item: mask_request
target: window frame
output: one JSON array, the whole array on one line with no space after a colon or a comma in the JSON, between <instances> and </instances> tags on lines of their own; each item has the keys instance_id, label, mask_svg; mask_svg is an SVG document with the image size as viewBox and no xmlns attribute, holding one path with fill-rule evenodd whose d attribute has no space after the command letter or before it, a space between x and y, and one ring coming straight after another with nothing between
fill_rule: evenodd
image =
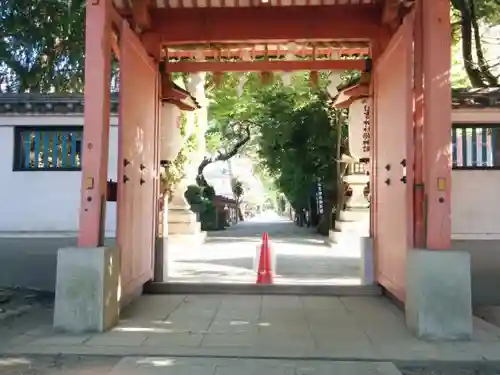
<instances>
[{"instance_id":1,"label":"window frame","mask_svg":"<svg viewBox=\"0 0 500 375\"><path fill-rule=\"evenodd\" d=\"M21 125L19 126L14 126L13 139L14 144L13 151L13 163L12 168L13 172L70 172L81 171L81 163L79 167L66 167L52 168L48 167L27 169L22 166L23 161L22 132L42 132L46 131L57 132L81 132L80 158L83 151L83 125L43 125L39 126L33 125Z\"/></svg>"},{"instance_id":2,"label":"window frame","mask_svg":"<svg viewBox=\"0 0 500 375\"><path fill-rule=\"evenodd\" d=\"M473 123L457 122L453 122L451 129L451 154L452 170L456 170L459 171L463 170L467 171L474 170L500 170L500 165L486 166L463 166L453 165L454 160L453 159L453 133L454 129L474 129L472 128L479 129L497 129L500 133L500 123ZM500 142L500 137L498 137L498 142Z\"/></svg>"}]
</instances>

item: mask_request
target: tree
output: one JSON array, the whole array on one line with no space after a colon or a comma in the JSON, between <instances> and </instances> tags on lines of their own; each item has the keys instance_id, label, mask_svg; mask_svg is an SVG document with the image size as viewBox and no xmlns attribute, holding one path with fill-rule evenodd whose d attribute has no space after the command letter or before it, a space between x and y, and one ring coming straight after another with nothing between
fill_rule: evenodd
<instances>
[{"instance_id":1,"label":"tree","mask_svg":"<svg viewBox=\"0 0 500 375\"><path fill-rule=\"evenodd\" d=\"M199 165L197 171L196 182L199 186L207 191L210 191L209 195L214 195L211 190L213 189L205 178L203 172L204 170L209 164L220 161L226 161L234 157L251 138L251 131L250 131L252 124L247 121L243 122L237 121L231 124L231 128L233 129L235 142L233 144L227 145L227 151L218 150L215 155L205 156Z\"/></svg>"},{"instance_id":2,"label":"tree","mask_svg":"<svg viewBox=\"0 0 500 375\"><path fill-rule=\"evenodd\" d=\"M83 92L84 70L85 24L85 0L48 0L44 1L22 0L0 0L0 92ZM112 89L117 90L117 74L118 64L113 60Z\"/></svg>"},{"instance_id":3,"label":"tree","mask_svg":"<svg viewBox=\"0 0 500 375\"><path fill-rule=\"evenodd\" d=\"M233 178L231 181L231 186L234 197L236 201L237 208L238 214L237 216L240 221L244 221L243 215L240 209L240 207L241 199L244 193L243 182L241 181L237 178Z\"/></svg>"},{"instance_id":4,"label":"tree","mask_svg":"<svg viewBox=\"0 0 500 375\"><path fill-rule=\"evenodd\" d=\"M500 67L500 56L497 55L496 59L489 62L485 55L481 31L492 25L498 25L500 22L500 3L496 0L451 0L454 12L452 18L454 21L454 37L455 41L460 40L461 44L462 53L464 68L473 87L477 87L496 86L500 85L499 76L493 72ZM500 47L500 39L496 44Z\"/></svg>"},{"instance_id":5,"label":"tree","mask_svg":"<svg viewBox=\"0 0 500 375\"><path fill-rule=\"evenodd\" d=\"M257 74L246 75L247 81L244 92L238 95L237 89L241 74L226 75L226 79L220 87L212 91L210 110L212 126L210 139L217 139L220 143L212 142L220 146L227 142L234 142L237 132L231 136L231 121L238 120L252 122L254 131L250 134L250 138L240 151L254 160L257 172L267 180L272 182L278 191L282 192L295 210L310 209L313 197L312 190L319 180L323 185L325 196L325 212L329 212L336 201L337 172L336 165L336 134L337 130L336 111L332 110L330 99L326 93L310 84L308 74L296 73L292 87L285 87L279 79L273 84L264 85ZM330 215L325 215L326 221L321 227L323 232L327 232L330 225ZM326 87L326 75L323 73L319 87Z\"/></svg>"}]
</instances>

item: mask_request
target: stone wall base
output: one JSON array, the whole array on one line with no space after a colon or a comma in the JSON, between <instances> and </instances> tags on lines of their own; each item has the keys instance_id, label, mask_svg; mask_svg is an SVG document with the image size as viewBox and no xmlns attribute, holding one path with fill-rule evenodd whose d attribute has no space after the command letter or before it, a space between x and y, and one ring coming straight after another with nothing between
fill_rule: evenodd
<instances>
[{"instance_id":1,"label":"stone wall base","mask_svg":"<svg viewBox=\"0 0 500 375\"><path fill-rule=\"evenodd\" d=\"M87 332L103 332L115 325L119 318L120 307L119 294L119 284L120 266L118 249L109 247L99 247L97 248L63 248L58 250L54 317L53 324L55 329L76 333Z\"/></svg>"},{"instance_id":2,"label":"stone wall base","mask_svg":"<svg viewBox=\"0 0 500 375\"><path fill-rule=\"evenodd\" d=\"M471 284L470 253L459 251L412 249L408 252L406 272L406 298L405 305L407 326L418 338L426 340L471 340L473 331L473 318L471 296Z\"/></svg>"}]
</instances>

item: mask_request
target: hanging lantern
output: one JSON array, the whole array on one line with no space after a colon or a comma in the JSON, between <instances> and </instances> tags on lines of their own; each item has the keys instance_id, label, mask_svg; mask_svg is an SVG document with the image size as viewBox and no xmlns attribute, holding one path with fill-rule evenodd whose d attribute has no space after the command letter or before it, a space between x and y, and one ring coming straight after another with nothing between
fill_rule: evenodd
<instances>
[{"instance_id":1,"label":"hanging lantern","mask_svg":"<svg viewBox=\"0 0 500 375\"><path fill-rule=\"evenodd\" d=\"M183 141L181 133L181 111L176 105L166 102L162 102L161 106L160 127L160 161L173 161L176 157L183 145Z\"/></svg>"},{"instance_id":2,"label":"hanging lantern","mask_svg":"<svg viewBox=\"0 0 500 375\"><path fill-rule=\"evenodd\" d=\"M311 71L309 77L309 84L313 87L317 87L319 86L319 82L320 78L319 73L318 71Z\"/></svg>"},{"instance_id":3,"label":"hanging lantern","mask_svg":"<svg viewBox=\"0 0 500 375\"><path fill-rule=\"evenodd\" d=\"M264 85L268 85L272 84L274 80L274 76L272 72L262 72L260 77L261 79L261 83Z\"/></svg>"},{"instance_id":4,"label":"hanging lantern","mask_svg":"<svg viewBox=\"0 0 500 375\"><path fill-rule=\"evenodd\" d=\"M365 158L369 158L370 148L370 102L368 98L360 98L353 101L349 108L348 128L349 140L349 151L352 156L358 159Z\"/></svg>"},{"instance_id":5,"label":"hanging lantern","mask_svg":"<svg viewBox=\"0 0 500 375\"><path fill-rule=\"evenodd\" d=\"M329 95L333 98L337 96L339 92L338 91L337 87L341 84L342 80L342 71L332 71L330 75L329 76L329 83L327 87L327 91Z\"/></svg>"}]
</instances>

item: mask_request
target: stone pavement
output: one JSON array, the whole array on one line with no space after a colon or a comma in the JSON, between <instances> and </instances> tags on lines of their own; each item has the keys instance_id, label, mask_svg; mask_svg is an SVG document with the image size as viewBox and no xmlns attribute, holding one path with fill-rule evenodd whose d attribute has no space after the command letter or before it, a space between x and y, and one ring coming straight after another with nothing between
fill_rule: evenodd
<instances>
[{"instance_id":1,"label":"stone pavement","mask_svg":"<svg viewBox=\"0 0 500 375\"><path fill-rule=\"evenodd\" d=\"M52 330L50 318L38 327L11 339L1 341L0 354L66 354L132 356L212 357L249 358L292 360L311 359L321 360L426 361L432 360L467 361L500 360L500 329L481 320L474 319L474 340L470 342L422 342L413 337L405 327L403 312L383 297L240 296L236 295L156 295L141 297L125 311L119 324L112 330L106 333L77 335L57 333Z\"/></svg>"},{"instance_id":2,"label":"stone pavement","mask_svg":"<svg viewBox=\"0 0 500 375\"><path fill-rule=\"evenodd\" d=\"M402 375L394 363L384 362L304 361L280 360L201 358L155 357L126 357L122 358L89 356L42 356L20 356L16 357L0 357L0 375L26 374L47 375L107 375L240 375L354 375Z\"/></svg>"},{"instance_id":3,"label":"stone pavement","mask_svg":"<svg viewBox=\"0 0 500 375\"><path fill-rule=\"evenodd\" d=\"M120 361L109 374L116 375L161 375L165 374L180 375L328 375L332 374L339 375L397 375L401 374L394 364L386 362L345 362L323 361L294 361L272 360L238 359L167 358L157 357L143 358L129 357Z\"/></svg>"}]
</instances>

